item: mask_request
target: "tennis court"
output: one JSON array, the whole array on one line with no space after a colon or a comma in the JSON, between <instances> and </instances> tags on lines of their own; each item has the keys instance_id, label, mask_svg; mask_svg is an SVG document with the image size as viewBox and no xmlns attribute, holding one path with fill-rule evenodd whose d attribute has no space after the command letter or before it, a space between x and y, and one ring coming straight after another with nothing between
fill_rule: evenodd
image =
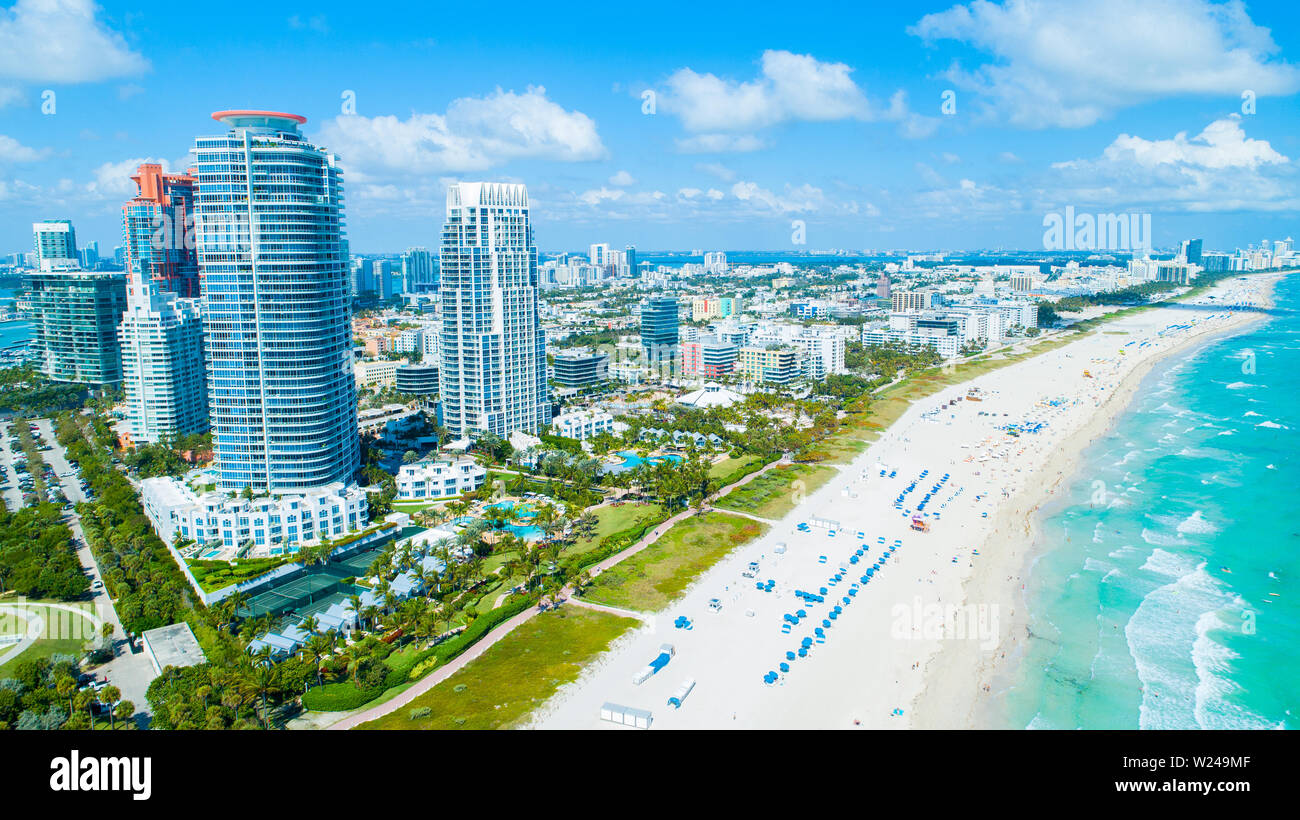
<instances>
[{"instance_id":1,"label":"tennis court","mask_svg":"<svg viewBox=\"0 0 1300 820\"><path fill-rule=\"evenodd\" d=\"M337 591L342 584L340 575L324 572L314 572L300 575L270 589L264 590L249 597L237 613L241 617L261 617L267 614L278 615L318 601Z\"/></svg>"}]
</instances>

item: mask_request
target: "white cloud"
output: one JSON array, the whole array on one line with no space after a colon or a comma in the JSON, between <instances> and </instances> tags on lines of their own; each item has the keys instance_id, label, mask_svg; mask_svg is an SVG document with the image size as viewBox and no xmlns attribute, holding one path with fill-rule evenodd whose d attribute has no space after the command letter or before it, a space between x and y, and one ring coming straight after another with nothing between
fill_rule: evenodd
<instances>
[{"instance_id":1,"label":"white cloud","mask_svg":"<svg viewBox=\"0 0 1300 820\"><path fill-rule=\"evenodd\" d=\"M1188 139L1185 131L1168 140L1148 140L1122 133L1105 151L1106 160L1114 161L1129 159L1139 165L1149 167L1165 164L1178 164L1211 169L1236 168L1255 168L1262 164L1285 163L1290 160L1277 151L1265 140L1247 138L1240 122L1240 117L1234 116L1210 123L1198 136Z\"/></svg>"},{"instance_id":2,"label":"white cloud","mask_svg":"<svg viewBox=\"0 0 1300 820\"><path fill-rule=\"evenodd\" d=\"M32 162L43 158L50 153L49 149L34 149L24 145L9 136L0 134L0 162Z\"/></svg>"},{"instance_id":3,"label":"white cloud","mask_svg":"<svg viewBox=\"0 0 1300 820\"><path fill-rule=\"evenodd\" d=\"M1300 71L1284 61L1272 59L1278 50L1268 29L1253 24L1240 0L1219 4L1203 0L1098 0L1085 6L1066 0L979 0L924 17L908 31L928 41L957 40L988 53L995 59L966 72L955 62L945 76L956 85L981 97L985 114L1028 127L1080 127L1090 125L1125 107L1160 98L1190 95L1219 95L1237 101L1247 89L1260 96L1292 94L1300 88Z\"/></svg>"},{"instance_id":4,"label":"white cloud","mask_svg":"<svg viewBox=\"0 0 1300 820\"><path fill-rule=\"evenodd\" d=\"M147 71L150 63L141 55L131 49L122 35L108 28L96 19L97 6L89 0L19 0L11 9L0 9L0 77L29 82L72 83L101 81L109 78L134 75Z\"/></svg>"},{"instance_id":5,"label":"white cloud","mask_svg":"<svg viewBox=\"0 0 1300 820\"><path fill-rule=\"evenodd\" d=\"M719 163L698 163L693 167L698 170L716 177L724 181L731 181L735 179L736 175L735 171Z\"/></svg>"},{"instance_id":6,"label":"white cloud","mask_svg":"<svg viewBox=\"0 0 1300 820\"><path fill-rule=\"evenodd\" d=\"M702 134L688 138L676 140L677 149L683 153L738 153L755 151L764 147L764 142L754 135Z\"/></svg>"},{"instance_id":7,"label":"white cloud","mask_svg":"<svg viewBox=\"0 0 1300 820\"><path fill-rule=\"evenodd\" d=\"M1055 200L1083 204L1095 203L1107 209L1209 212L1289 210L1300 207L1300 193L1294 164L1267 141L1247 137L1238 115L1212 122L1193 138L1181 132L1172 138L1151 140L1122 133L1097 158L1053 163L1058 189Z\"/></svg>"},{"instance_id":8,"label":"white cloud","mask_svg":"<svg viewBox=\"0 0 1300 820\"><path fill-rule=\"evenodd\" d=\"M410 173L482 171L513 160L529 158L571 162L600 159L607 155L592 118L578 111L568 111L547 98L544 87L531 87L523 94L499 89L484 98L459 98L450 104L445 114L416 113L404 121L390 115L370 118L356 115L342 115L324 124L320 141L338 153L349 171L358 170L365 176L388 171Z\"/></svg>"},{"instance_id":9,"label":"white cloud","mask_svg":"<svg viewBox=\"0 0 1300 820\"><path fill-rule=\"evenodd\" d=\"M780 50L764 51L760 63L760 76L748 81L737 81L683 67L669 76L658 98L661 110L678 116L687 130L693 132L751 132L789 121L887 120L899 122L905 136L926 136L937 127L937 120L916 115L908 111L901 92L895 94L888 108L881 110L873 106L851 77L852 69L844 63L822 62L811 56ZM746 136L747 145L756 145L756 138ZM708 137L718 143L718 133L708 133Z\"/></svg>"},{"instance_id":10,"label":"white cloud","mask_svg":"<svg viewBox=\"0 0 1300 820\"><path fill-rule=\"evenodd\" d=\"M624 170L620 170L609 178L609 183L616 186L625 187L636 183L636 181L628 171Z\"/></svg>"},{"instance_id":11,"label":"white cloud","mask_svg":"<svg viewBox=\"0 0 1300 820\"><path fill-rule=\"evenodd\" d=\"M731 194L741 201L752 204L757 210L769 210L778 213L801 213L820 210L826 199L822 190L808 184L795 187L787 185L784 194L777 194L752 182L740 181L731 186Z\"/></svg>"}]
</instances>

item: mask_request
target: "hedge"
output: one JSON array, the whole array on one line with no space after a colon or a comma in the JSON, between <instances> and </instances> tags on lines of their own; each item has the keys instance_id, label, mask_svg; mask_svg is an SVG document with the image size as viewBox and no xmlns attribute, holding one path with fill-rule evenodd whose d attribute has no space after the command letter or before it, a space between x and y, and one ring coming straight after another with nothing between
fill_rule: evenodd
<instances>
[{"instance_id":1,"label":"hedge","mask_svg":"<svg viewBox=\"0 0 1300 820\"><path fill-rule=\"evenodd\" d=\"M560 562L567 572L576 573L605 559L637 543L649 531L671 517L666 514L661 518L647 520L641 524L611 534L603 538L596 548Z\"/></svg>"}]
</instances>

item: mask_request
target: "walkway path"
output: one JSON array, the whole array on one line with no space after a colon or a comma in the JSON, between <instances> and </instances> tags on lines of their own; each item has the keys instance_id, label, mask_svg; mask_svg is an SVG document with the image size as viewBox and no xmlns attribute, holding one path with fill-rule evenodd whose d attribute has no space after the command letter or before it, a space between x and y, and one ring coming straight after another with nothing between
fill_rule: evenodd
<instances>
[{"instance_id":1,"label":"walkway path","mask_svg":"<svg viewBox=\"0 0 1300 820\"><path fill-rule=\"evenodd\" d=\"M401 708L448 678L484 652L518 626L543 610L538 607L531 607L492 630L460 656L421 679L409 689L390 700L360 712L352 713L326 728L333 730L351 729ZM666 520L635 544L595 565L591 570L592 577L652 545L675 524L698 513L696 509L688 508ZM783 458L774 461L717 491L706 499L706 510L713 501L746 484L774 467L788 463L788 459ZM645 614L579 601L572 596L572 587L565 587L560 594L561 600L590 608L645 620Z\"/></svg>"}]
</instances>

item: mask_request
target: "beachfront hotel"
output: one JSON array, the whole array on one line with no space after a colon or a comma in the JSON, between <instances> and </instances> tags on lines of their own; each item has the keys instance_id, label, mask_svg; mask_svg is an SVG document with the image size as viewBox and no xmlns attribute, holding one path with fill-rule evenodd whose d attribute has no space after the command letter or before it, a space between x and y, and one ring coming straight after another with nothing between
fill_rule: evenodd
<instances>
[{"instance_id":1,"label":"beachfront hotel","mask_svg":"<svg viewBox=\"0 0 1300 820\"><path fill-rule=\"evenodd\" d=\"M546 382L546 339L538 316L538 266L525 185L519 184L464 182L448 186L441 252L440 292L441 296L440 387L443 406L443 423L453 437L468 437L487 432L506 437L515 431L536 433L550 423L551 411Z\"/></svg>"}]
</instances>

